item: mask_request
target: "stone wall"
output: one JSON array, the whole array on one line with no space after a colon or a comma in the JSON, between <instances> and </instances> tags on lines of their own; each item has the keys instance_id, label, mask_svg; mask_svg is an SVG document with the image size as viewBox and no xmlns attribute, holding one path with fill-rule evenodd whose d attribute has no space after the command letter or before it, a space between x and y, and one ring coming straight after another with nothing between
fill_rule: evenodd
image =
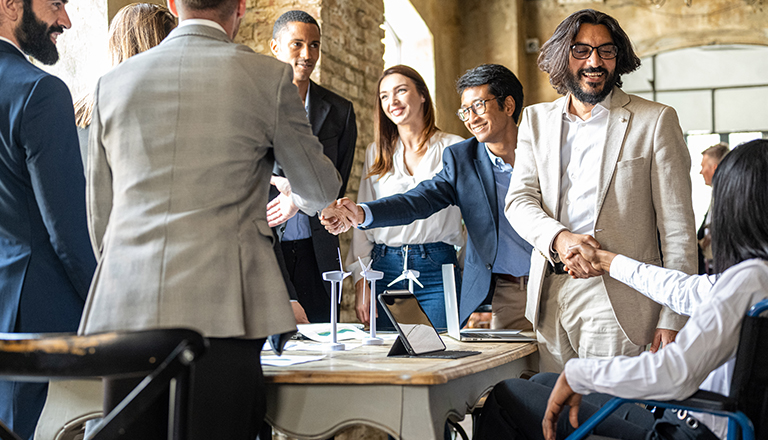
<instances>
[{"instance_id":1,"label":"stone wall","mask_svg":"<svg viewBox=\"0 0 768 440\"><path fill-rule=\"evenodd\" d=\"M384 32L380 27L383 22L383 1L349 0L306 0L302 1L248 0L246 14L236 41L249 46L257 52L270 55L269 43L274 21L283 13L292 9L301 9L314 16L318 21L322 29L321 58L312 75L313 80L353 102L357 120L358 136L355 160L347 188L347 195L355 200L359 185L365 148L374 140L374 126L373 122L377 91L376 86L379 76L383 69L383 42ZM345 282L341 318L345 322L357 322L354 310L354 292L351 277ZM341 236L341 257L345 258L351 238L351 231Z\"/></svg>"}]
</instances>

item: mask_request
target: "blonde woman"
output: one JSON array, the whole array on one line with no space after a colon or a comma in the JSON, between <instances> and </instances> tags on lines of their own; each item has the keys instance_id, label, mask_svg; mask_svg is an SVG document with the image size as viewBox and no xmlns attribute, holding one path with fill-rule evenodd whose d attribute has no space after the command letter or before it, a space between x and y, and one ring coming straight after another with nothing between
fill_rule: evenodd
<instances>
[{"instance_id":1,"label":"blonde woman","mask_svg":"<svg viewBox=\"0 0 768 440\"><path fill-rule=\"evenodd\" d=\"M385 70L378 82L379 108L376 114L377 138L367 149L357 202L362 203L405 192L415 187L422 181L430 179L442 169L442 154L445 147L464 140L458 136L442 132L435 126L435 113L429 92L423 79L413 68L398 64ZM446 323L441 270L442 264L451 263L458 267L455 246L463 246L465 241L459 207L452 206L444 209L423 220L418 220L408 225L367 230L355 230L347 262L356 277L356 312L360 322L369 323L370 298L360 274L358 256L366 264L372 260L372 268L384 272L384 278L376 283L377 295L388 289L408 289L408 281L399 282L391 287L386 286L402 273L407 246L408 268L420 271L419 280L424 287L414 285L414 293L435 327L446 329ZM394 328L382 311L378 311L377 328L385 330ZM455 276L460 290L460 276L457 268Z\"/></svg>"}]
</instances>

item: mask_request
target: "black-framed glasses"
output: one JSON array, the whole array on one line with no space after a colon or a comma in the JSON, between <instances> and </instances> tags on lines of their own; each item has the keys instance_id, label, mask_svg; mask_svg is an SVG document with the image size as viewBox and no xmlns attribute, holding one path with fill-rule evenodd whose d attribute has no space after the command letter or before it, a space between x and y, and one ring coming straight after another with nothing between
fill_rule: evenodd
<instances>
[{"instance_id":1,"label":"black-framed glasses","mask_svg":"<svg viewBox=\"0 0 768 440\"><path fill-rule=\"evenodd\" d=\"M490 98L483 100L476 100L469 106L461 108L456 112L457 115L462 122L469 120L470 115L470 111L474 112L475 114L479 116L483 115L486 111L486 102L493 100L497 98Z\"/></svg>"},{"instance_id":2,"label":"black-framed glasses","mask_svg":"<svg viewBox=\"0 0 768 440\"><path fill-rule=\"evenodd\" d=\"M587 44L577 43L570 47L572 56L576 59L584 60L589 58L592 54L594 50L597 50L598 56L604 60L615 59L618 53L618 47L612 43L606 43L596 47Z\"/></svg>"}]
</instances>

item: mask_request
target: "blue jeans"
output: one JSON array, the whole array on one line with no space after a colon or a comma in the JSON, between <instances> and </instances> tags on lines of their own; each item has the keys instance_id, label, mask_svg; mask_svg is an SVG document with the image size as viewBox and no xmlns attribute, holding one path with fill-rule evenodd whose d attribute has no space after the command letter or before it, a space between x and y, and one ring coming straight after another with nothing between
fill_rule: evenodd
<instances>
[{"instance_id":1,"label":"blue jeans","mask_svg":"<svg viewBox=\"0 0 768 440\"><path fill-rule=\"evenodd\" d=\"M408 245L408 269L416 270L420 272L418 279L423 284L423 288L414 283L414 294L432 323L440 331L447 329L442 276L442 264L454 264L457 292L461 292L461 278L454 246L440 242L415 245ZM408 280L399 282L388 288L388 284L400 275L403 270L404 247L392 247L376 244L371 253L372 263L372 269L384 272L384 278L376 281L376 291L377 297L386 290L408 289ZM377 330L391 331L395 328L379 303L377 301L378 317L376 322Z\"/></svg>"}]
</instances>

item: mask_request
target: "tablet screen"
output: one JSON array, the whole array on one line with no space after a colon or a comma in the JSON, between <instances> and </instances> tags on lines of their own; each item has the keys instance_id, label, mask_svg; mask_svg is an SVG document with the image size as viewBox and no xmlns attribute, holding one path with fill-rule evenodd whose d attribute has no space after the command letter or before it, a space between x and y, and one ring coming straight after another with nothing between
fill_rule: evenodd
<instances>
[{"instance_id":1,"label":"tablet screen","mask_svg":"<svg viewBox=\"0 0 768 440\"><path fill-rule=\"evenodd\" d=\"M420 305L416 297L408 291L388 291L378 297L380 301L387 310L390 317L402 336L415 354L420 354L443 350L445 349L445 345Z\"/></svg>"}]
</instances>

